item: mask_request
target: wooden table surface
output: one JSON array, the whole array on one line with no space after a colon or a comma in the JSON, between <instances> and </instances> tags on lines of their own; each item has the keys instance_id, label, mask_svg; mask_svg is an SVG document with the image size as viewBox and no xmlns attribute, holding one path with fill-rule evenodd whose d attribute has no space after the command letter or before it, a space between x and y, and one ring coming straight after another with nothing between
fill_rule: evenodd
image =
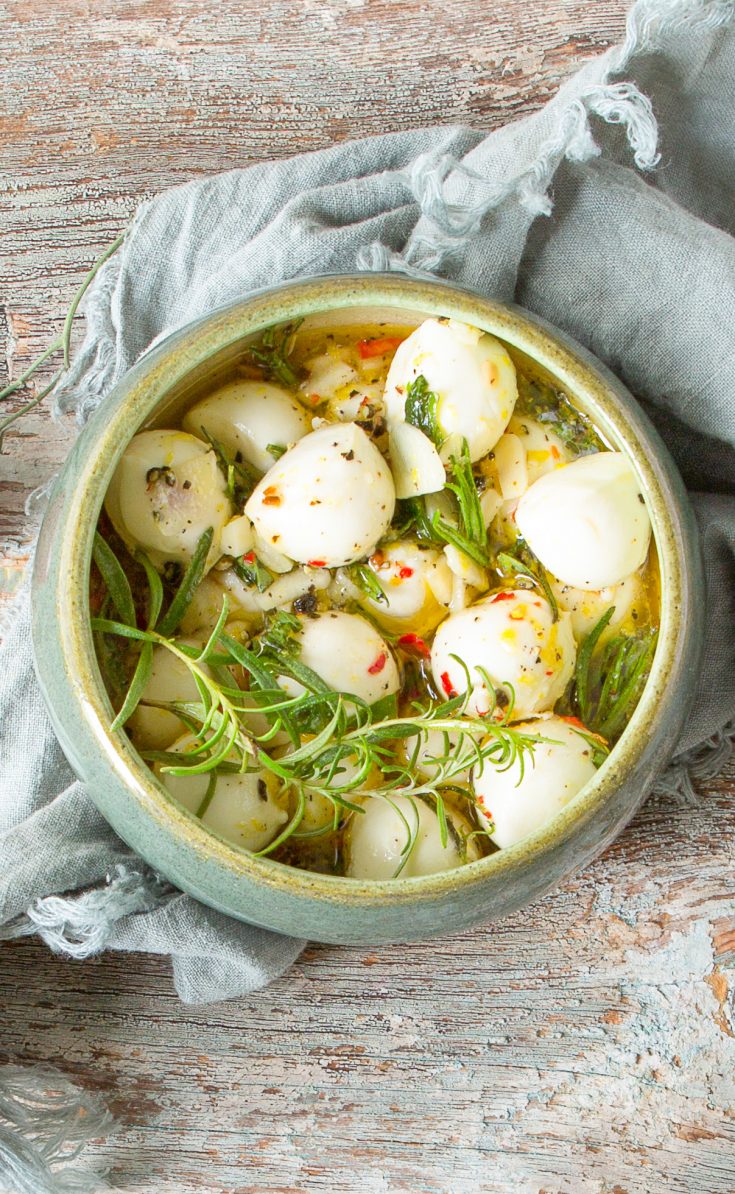
<instances>
[{"instance_id":1,"label":"wooden table surface","mask_svg":"<svg viewBox=\"0 0 735 1194\"><path fill-rule=\"evenodd\" d=\"M111 956L74 964L29 941L2 948L0 1052L26 1061L47 1060L106 1096L118 1120L118 1132L92 1149L110 1164L113 1187L128 1192L260 1191L463 1192L729 1192L735 1189L735 1026L733 1014L735 770L732 766L689 806L653 800L605 857L557 893L502 924L437 943L374 950L311 947L287 976L264 993L215 1007L186 1008L175 999L165 959ZM218 0L4 0L0 7L4 53L0 122L3 193L0 246L0 366L15 378L59 329L70 296L91 262L124 226L140 199L182 180L368 133L463 120L488 129L541 105L583 59L621 38L623 0L495 0ZM30 530L24 499L61 461L73 434L39 409L9 433L0 463L0 591L7 602L22 572Z\"/></svg>"}]
</instances>

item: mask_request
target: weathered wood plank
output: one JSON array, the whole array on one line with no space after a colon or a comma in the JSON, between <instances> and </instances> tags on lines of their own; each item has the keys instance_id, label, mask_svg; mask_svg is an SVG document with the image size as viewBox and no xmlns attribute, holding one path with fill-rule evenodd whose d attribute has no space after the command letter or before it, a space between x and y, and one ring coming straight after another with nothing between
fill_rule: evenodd
<instances>
[{"instance_id":1,"label":"weathered wood plank","mask_svg":"<svg viewBox=\"0 0 735 1194\"><path fill-rule=\"evenodd\" d=\"M154 959L107 957L90 965L48 958L35 943L7 949L0 984L4 1013L3 1049L26 1058L48 1060L106 1094L122 1122L119 1136L98 1148L112 1163L114 1180L124 1191L389 1191L546 1190L585 1194L602 1191L732 1191L735 1148L735 1037L728 965L735 941L735 905L732 878L735 819L735 767L694 809L652 802L606 856L560 892L502 924L444 941L367 951L314 946L284 979L263 994L212 1008L183 1008L172 996L167 964Z\"/></svg>"},{"instance_id":2,"label":"weathered wood plank","mask_svg":"<svg viewBox=\"0 0 735 1194\"><path fill-rule=\"evenodd\" d=\"M735 768L708 786L694 809L652 802L604 858L552 897L501 925L438 943L369 951L312 947L289 975L264 994L212 1008L185 1008L174 998L165 960L108 956L82 965L53 957L33 941L3 947L0 986L4 1013L0 1049L26 1060L48 1060L106 1094L121 1123L119 1135L97 1146L120 1190L190 1194L200 1191L423 1191L728 1192L735 1186L735 1110L733 1022ZM65 0L8 0L0 9L0 31L8 51L0 84L3 185L0 248L0 371L15 378L57 331L74 287L145 196L194 176L329 144L342 137L465 120L487 129L542 104L579 61L621 37L623 0L550 0L536 5L500 0L490 9L478 0L265 0L226 0L214 7L197 0ZM62 460L72 435L39 410L15 428L0 459L0 599L8 599L22 571L29 530L22 503Z\"/></svg>"}]
</instances>

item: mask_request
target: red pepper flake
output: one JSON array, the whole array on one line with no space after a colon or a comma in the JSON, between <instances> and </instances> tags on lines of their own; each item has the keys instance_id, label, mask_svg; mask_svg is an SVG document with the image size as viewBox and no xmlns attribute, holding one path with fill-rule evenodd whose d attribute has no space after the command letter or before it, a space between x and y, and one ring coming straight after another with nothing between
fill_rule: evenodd
<instances>
[{"instance_id":1,"label":"red pepper flake","mask_svg":"<svg viewBox=\"0 0 735 1194\"><path fill-rule=\"evenodd\" d=\"M587 730L583 723L578 717L574 716L562 716L561 720L566 722L583 730Z\"/></svg>"},{"instance_id":2,"label":"red pepper flake","mask_svg":"<svg viewBox=\"0 0 735 1194\"><path fill-rule=\"evenodd\" d=\"M497 603L501 601L515 600L515 593L511 591L504 591L495 595L491 600L491 604Z\"/></svg>"},{"instance_id":3,"label":"red pepper flake","mask_svg":"<svg viewBox=\"0 0 735 1194\"><path fill-rule=\"evenodd\" d=\"M282 500L275 486L268 486L264 491L263 497L262 501L264 505L271 506L279 506Z\"/></svg>"},{"instance_id":4,"label":"red pepper flake","mask_svg":"<svg viewBox=\"0 0 735 1194\"><path fill-rule=\"evenodd\" d=\"M545 673L546 676L551 676L554 674L553 671L554 670L547 670Z\"/></svg>"},{"instance_id":5,"label":"red pepper flake","mask_svg":"<svg viewBox=\"0 0 735 1194\"><path fill-rule=\"evenodd\" d=\"M358 351L362 359L368 359L382 355L388 352L394 352L402 342L403 337L386 337L358 341L357 346Z\"/></svg>"},{"instance_id":6,"label":"red pepper flake","mask_svg":"<svg viewBox=\"0 0 735 1194\"><path fill-rule=\"evenodd\" d=\"M321 559L315 559L308 561L308 566L312 567L321 568L326 567L326 561Z\"/></svg>"},{"instance_id":7,"label":"red pepper flake","mask_svg":"<svg viewBox=\"0 0 735 1194\"><path fill-rule=\"evenodd\" d=\"M381 652L374 662L368 667L368 673L373 675L378 674L383 670L387 662L388 657L386 652Z\"/></svg>"},{"instance_id":8,"label":"red pepper flake","mask_svg":"<svg viewBox=\"0 0 735 1194\"><path fill-rule=\"evenodd\" d=\"M401 636L398 640L398 644L406 650L419 655L424 658L430 658L430 651L426 643L418 634L412 632Z\"/></svg>"},{"instance_id":9,"label":"red pepper flake","mask_svg":"<svg viewBox=\"0 0 735 1194\"><path fill-rule=\"evenodd\" d=\"M442 686L447 697L452 698L457 696L458 694L453 688L448 672L442 673L440 678Z\"/></svg>"},{"instance_id":10,"label":"red pepper flake","mask_svg":"<svg viewBox=\"0 0 735 1194\"><path fill-rule=\"evenodd\" d=\"M551 453L552 457L556 460L560 459L560 453L558 448L553 444L551 448Z\"/></svg>"},{"instance_id":11,"label":"red pepper flake","mask_svg":"<svg viewBox=\"0 0 735 1194\"><path fill-rule=\"evenodd\" d=\"M242 557L244 563L250 563L248 564L254 563L255 559L255 551L250 551Z\"/></svg>"},{"instance_id":12,"label":"red pepper flake","mask_svg":"<svg viewBox=\"0 0 735 1194\"><path fill-rule=\"evenodd\" d=\"M399 577L402 579L407 579L411 577L414 572L413 568L407 566L403 566L399 571Z\"/></svg>"}]
</instances>

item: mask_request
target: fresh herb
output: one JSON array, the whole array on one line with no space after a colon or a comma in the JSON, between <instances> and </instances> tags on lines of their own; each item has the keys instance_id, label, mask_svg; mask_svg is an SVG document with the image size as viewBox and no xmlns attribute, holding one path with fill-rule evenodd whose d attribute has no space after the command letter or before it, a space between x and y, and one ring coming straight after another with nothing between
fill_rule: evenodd
<instances>
[{"instance_id":1,"label":"fresh herb","mask_svg":"<svg viewBox=\"0 0 735 1194\"><path fill-rule=\"evenodd\" d=\"M157 629L162 636L171 636L178 627L204 575L207 559L212 545L214 533L212 528L208 528L200 537L191 559L171 602Z\"/></svg>"},{"instance_id":2,"label":"fresh herb","mask_svg":"<svg viewBox=\"0 0 735 1194\"><path fill-rule=\"evenodd\" d=\"M277 461L284 455L287 450L285 446L274 444L268 444L266 449L269 454Z\"/></svg>"},{"instance_id":3,"label":"fresh herb","mask_svg":"<svg viewBox=\"0 0 735 1194\"><path fill-rule=\"evenodd\" d=\"M551 607L553 622L559 621L559 611L558 604L543 566L524 540L519 535L514 544L512 550L505 552L499 552L497 556L497 563L503 574L511 578L520 577L540 589Z\"/></svg>"},{"instance_id":4,"label":"fresh herb","mask_svg":"<svg viewBox=\"0 0 735 1194\"><path fill-rule=\"evenodd\" d=\"M58 351L62 351L62 365L45 387L18 410L0 421L0 452L5 433L10 426L41 403L46 396L52 392L70 365L72 331L74 318L83 296L101 268L123 243L125 234L123 233L103 252L86 275L73 298L65 319L62 331L42 354L32 362L16 380L0 390L0 400L9 397L25 387L32 376L45 362Z\"/></svg>"},{"instance_id":5,"label":"fresh herb","mask_svg":"<svg viewBox=\"0 0 735 1194\"><path fill-rule=\"evenodd\" d=\"M221 442L211 435L204 426L200 426L199 430L214 452L220 469L224 476L227 484L227 494L238 510L242 509L253 491L260 478L259 474L248 464L243 460L239 452L234 455L229 454Z\"/></svg>"},{"instance_id":6,"label":"fresh herb","mask_svg":"<svg viewBox=\"0 0 735 1194\"><path fill-rule=\"evenodd\" d=\"M574 682L574 699L581 719L587 729L609 741L617 738L625 727L640 697L651 667L657 640L656 632L651 630L636 636L620 634L613 636L601 645L601 639L614 613L614 607L610 607L603 615L581 645L577 657Z\"/></svg>"},{"instance_id":7,"label":"fresh herb","mask_svg":"<svg viewBox=\"0 0 735 1194\"><path fill-rule=\"evenodd\" d=\"M406 716L398 715L394 696L369 706L352 695L335 692L297 658L298 618L278 610L250 650L225 632L229 609L225 596L221 614L206 644L200 650L152 628L144 629L104 617L92 619L94 633L141 643L141 658L157 647L167 650L187 666L196 684L199 701L145 702L176 714L191 728L196 742L188 752L147 752L144 757L160 762L164 772L182 776L261 769L273 773L294 796L297 808L283 832L259 854L271 854L298 830L309 795L321 795L335 806L335 826L344 815L361 815L364 809L350 797L362 790L369 776L379 770L383 780L369 795L393 803L398 795L430 802L439 819L442 842L446 846L449 830L442 792L451 788L458 774L486 760L501 769L511 766L540 740L509 725L466 715L464 697L414 706ZM419 774L415 762L430 733L439 731L447 747L433 756L431 779ZM116 729L138 703L145 684L147 663L142 663L115 724ZM266 748L284 728L290 737L294 748L274 759ZM304 691L290 697L277 681L284 673L299 681ZM266 716L270 726L264 734L254 733L249 722L255 709ZM399 873L415 845L416 833L409 823ZM235 684L231 668L244 668L251 683L247 692ZM302 743L297 727L309 721L320 726L314 737ZM211 785L199 811L203 811L214 789ZM151 595L148 608L154 610L158 601Z\"/></svg>"},{"instance_id":8,"label":"fresh herb","mask_svg":"<svg viewBox=\"0 0 735 1194\"><path fill-rule=\"evenodd\" d=\"M604 450L605 445L592 424L572 403L565 394L538 378L529 377L523 372L518 373L518 402L516 408L517 416L525 413L556 434L575 456L593 453Z\"/></svg>"},{"instance_id":9,"label":"fresh herb","mask_svg":"<svg viewBox=\"0 0 735 1194\"><path fill-rule=\"evenodd\" d=\"M274 577L270 571L264 566L253 552L249 552L246 556L241 559L233 560L232 569L239 579L250 588L256 587L259 592L264 592L273 582Z\"/></svg>"},{"instance_id":10,"label":"fresh herb","mask_svg":"<svg viewBox=\"0 0 735 1194\"><path fill-rule=\"evenodd\" d=\"M297 387L302 379L304 373L291 362L290 357L293 347L293 337L301 321L269 328L263 333L259 342L249 348L248 353L250 358L265 374L269 380L274 380L292 389Z\"/></svg>"},{"instance_id":11,"label":"fresh herb","mask_svg":"<svg viewBox=\"0 0 735 1194\"><path fill-rule=\"evenodd\" d=\"M388 604L388 599L380 579L368 564L358 563L350 566L347 570L348 575L354 584L358 587L374 602Z\"/></svg>"},{"instance_id":12,"label":"fresh herb","mask_svg":"<svg viewBox=\"0 0 735 1194\"><path fill-rule=\"evenodd\" d=\"M406 421L421 430L436 446L440 446L444 438L443 433L438 423L437 417L438 397L436 393L430 389L426 377L421 373L406 386L405 415Z\"/></svg>"},{"instance_id":13,"label":"fresh herb","mask_svg":"<svg viewBox=\"0 0 735 1194\"><path fill-rule=\"evenodd\" d=\"M135 605L129 581L125 571L112 549L99 532L95 532L93 551L94 561L101 574L111 601L120 619L127 624L136 625Z\"/></svg>"},{"instance_id":14,"label":"fresh herb","mask_svg":"<svg viewBox=\"0 0 735 1194\"><path fill-rule=\"evenodd\" d=\"M265 627L255 639L255 648L258 655L270 652L276 655L283 654L298 654L300 650L300 642L298 637L302 628L299 618L285 610L277 610L268 617Z\"/></svg>"},{"instance_id":15,"label":"fresh herb","mask_svg":"<svg viewBox=\"0 0 735 1194\"><path fill-rule=\"evenodd\" d=\"M438 510L429 517L424 496L399 500L391 534L399 538L412 531L420 541L441 548L448 543L453 545L482 567L490 566L490 554L487 541L487 533L481 508L478 490L469 454L467 441L463 440L459 456L450 456L451 478L445 486L453 495L456 506L456 524L448 521Z\"/></svg>"}]
</instances>

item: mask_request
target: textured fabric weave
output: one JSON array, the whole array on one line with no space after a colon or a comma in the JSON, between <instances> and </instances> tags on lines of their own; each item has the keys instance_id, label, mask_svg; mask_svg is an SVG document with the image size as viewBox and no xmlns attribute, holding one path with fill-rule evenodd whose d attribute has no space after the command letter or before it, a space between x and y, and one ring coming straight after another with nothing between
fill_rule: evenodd
<instances>
[{"instance_id":1,"label":"textured fabric weave","mask_svg":"<svg viewBox=\"0 0 735 1194\"><path fill-rule=\"evenodd\" d=\"M631 12L625 44L586 66L541 112L488 135L462 128L435 129L350 143L319 153L220 175L166 192L139 209L122 247L100 273L86 303L87 336L57 403L83 420L131 365L163 334L252 290L299 275L387 268L443 276L497 298L514 299L572 334L608 364L641 399L671 447L689 487L703 532L709 588L707 649L697 703L679 748L688 753L661 781L669 790L686 790L691 772L703 774L722 763L735 706L735 325L731 317L735 284L735 162L733 5L719 0L641 0ZM20 607L0 667L0 937L39 932L52 948L83 958L103 947L171 955L177 992L187 1001L223 999L263 985L290 965L304 944L234 922L173 891L129 852L101 819L63 758L49 725L31 668L27 609Z\"/></svg>"}]
</instances>

